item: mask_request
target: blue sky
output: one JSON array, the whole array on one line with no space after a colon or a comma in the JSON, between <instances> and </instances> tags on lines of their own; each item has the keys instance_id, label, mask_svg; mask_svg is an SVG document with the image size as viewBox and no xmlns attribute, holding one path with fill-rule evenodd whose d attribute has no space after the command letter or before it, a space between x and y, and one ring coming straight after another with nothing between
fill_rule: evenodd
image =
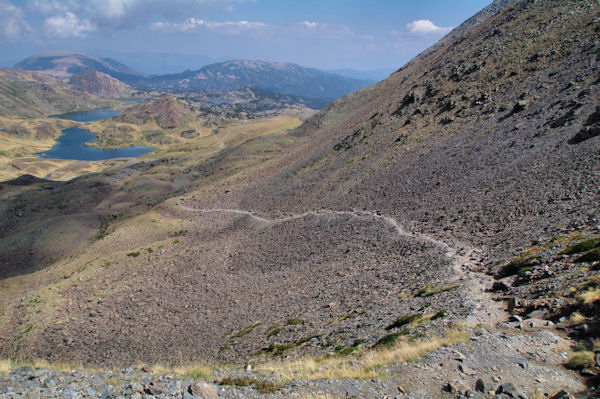
<instances>
[{"instance_id":1,"label":"blue sky","mask_svg":"<svg viewBox=\"0 0 600 399\"><path fill-rule=\"evenodd\" d=\"M65 50L82 52L99 57L111 57L149 73L154 73L160 63L170 57L173 65L161 67L166 70L188 67L192 69L212 60L244 58L290 62L323 69L352 68L362 70L399 67L445 35L449 30L489 4L492 0L463 0L459 1L437 0L420 1L406 0L118 0L0 0L0 65L7 66L36 53L53 50Z\"/></svg>"}]
</instances>

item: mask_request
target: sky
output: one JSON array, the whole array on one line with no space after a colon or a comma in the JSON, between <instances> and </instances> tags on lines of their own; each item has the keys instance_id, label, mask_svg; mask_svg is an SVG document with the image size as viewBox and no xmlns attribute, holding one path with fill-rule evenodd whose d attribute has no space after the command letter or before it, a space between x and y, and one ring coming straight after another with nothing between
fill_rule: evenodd
<instances>
[{"instance_id":1,"label":"sky","mask_svg":"<svg viewBox=\"0 0 600 399\"><path fill-rule=\"evenodd\" d=\"M229 59L253 59L288 62L327 70L347 68L362 70L398 68L445 35L453 28L489 4L491 0L184 0L0 0L0 66L8 67L30 55L53 50L77 51L98 57L110 57L147 73L162 72L180 72L184 69L200 68L202 64Z\"/></svg>"}]
</instances>

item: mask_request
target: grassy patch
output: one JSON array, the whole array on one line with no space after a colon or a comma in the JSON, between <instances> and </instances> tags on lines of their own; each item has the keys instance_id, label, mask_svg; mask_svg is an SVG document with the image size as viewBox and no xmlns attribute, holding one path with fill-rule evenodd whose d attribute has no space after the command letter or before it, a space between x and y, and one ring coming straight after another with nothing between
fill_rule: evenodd
<instances>
[{"instance_id":1,"label":"grassy patch","mask_svg":"<svg viewBox=\"0 0 600 399\"><path fill-rule=\"evenodd\" d=\"M362 315L366 312L364 311L356 311L352 310L351 312L343 313L341 315L329 319L326 324L327 325L334 323L341 322L345 320L354 318L357 316Z\"/></svg>"},{"instance_id":2,"label":"grassy patch","mask_svg":"<svg viewBox=\"0 0 600 399\"><path fill-rule=\"evenodd\" d=\"M348 347L340 346L339 346L335 348L335 352L340 356L347 356L358 350L360 345L365 343L365 339L358 339L354 341L352 345Z\"/></svg>"},{"instance_id":3,"label":"grassy patch","mask_svg":"<svg viewBox=\"0 0 600 399\"><path fill-rule=\"evenodd\" d=\"M525 273L527 269L531 270L531 267L539 263L540 260L538 256L530 256L528 257L521 257L517 258L505 265L501 267L498 274L500 278L502 278L514 275L521 273Z\"/></svg>"},{"instance_id":4,"label":"grassy patch","mask_svg":"<svg viewBox=\"0 0 600 399\"><path fill-rule=\"evenodd\" d=\"M167 374L175 374L176 376L194 379L199 379L210 380L212 377L213 368L205 364L197 363L191 363L189 364L183 364L179 366L172 367L159 364L150 365L138 364L139 370L143 367L149 369L149 373L156 376L161 376Z\"/></svg>"},{"instance_id":5,"label":"grassy patch","mask_svg":"<svg viewBox=\"0 0 600 399\"><path fill-rule=\"evenodd\" d=\"M386 330L390 330L395 328L399 328L412 323L416 322L422 318L423 316L422 314L416 313L417 314L406 315L399 317L396 321L385 328Z\"/></svg>"},{"instance_id":6,"label":"grassy patch","mask_svg":"<svg viewBox=\"0 0 600 399\"><path fill-rule=\"evenodd\" d=\"M263 324L261 323L256 323L256 324L249 326L232 335L231 334L231 338L238 338L249 334L257 327Z\"/></svg>"},{"instance_id":7,"label":"grassy patch","mask_svg":"<svg viewBox=\"0 0 600 399\"><path fill-rule=\"evenodd\" d=\"M286 325L300 325L304 324L304 321L300 319L296 318L294 318L287 321Z\"/></svg>"},{"instance_id":8,"label":"grassy patch","mask_svg":"<svg viewBox=\"0 0 600 399\"><path fill-rule=\"evenodd\" d=\"M570 319L570 320L572 323L577 325L585 323L587 319L588 318L579 312L575 312L571 314Z\"/></svg>"},{"instance_id":9,"label":"grassy patch","mask_svg":"<svg viewBox=\"0 0 600 399\"><path fill-rule=\"evenodd\" d=\"M9 359L0 359L0 376L2 376L6 375L14 368L18 366L18 364L13 361Z\"/></svg>"},{"instance_id":10,"label":"grassy patch","mask_svg":"<svg viewBox=\"0 0 600 399\"><path fill-rule=\"evenodd\" d=\"M590 304L600 300L600 288L590 288L589 290L583 293L578 296L583 302L585 305Z\"/></svg>"},{"instance_id":11,"label":"grassy patch","mask_svg":"<svg viewBox=\"0 0 600 399\"><path fill-rule=\"evenodd\" d=\"M409 315L405 315L400 317L390 325L384 329L389 330L396 328L400 328L406 326L413 328L418 326L426 322L431 320L435 320L446 316L447 312L445 310L441 310L435 313L425 314L417 313Z\"/></svg>"},{"instance_id":12,"label":"grassy patch","mask_svg":"<svg viewBox=\"0 0 600 399\"><path fill-rule=\"evenodd\" d=\"M254 354L257 355L265 353L271 354L274 356L278 356L284 354L288 350L299 346L315 338L319 338L323 335L313 335L308 337L303 338L295 342L284 344L273 344L268 347L260 350Z\"/></svg>"},{"instance_id":13,"label":"grassy patch","mask_svg":"<svg viewBox=\"0 0 600 399\"><path fill-rule=\"evenodd\" d=\"M571 358L566 365L569 368L576 370L581 370L581 369L594 367L595 365L594 353L589 351L582 351L574 354Z\"/></svg>"},{"instance_id":14,"label":"grassy patch","mask_svg":"<svg viewBox=\"0 0 600 399\"><path fill-rule=\"evenodd\" d=\"M570 246L566 248L559 253L561 255L572 255L577 254L588 251L592 249L600 247L600 238L596 237L595 238L591 238L580 242Z\"/></svg>"},{"instance_id":15,"label":"grassy patch","mask_svg":"<svg viewBox=\"0 0 600 399\"><path fill-rule=\"evenodd\" d=\"M418 291L415 295L415 296L419 297L427 297L443 292L449 291L459 287L461 285L457 283L458 284L453 284L445 286L436 287L435 285L431 284L427 285Z\"/></svg>"},{"instance_id":16,"label":"grassy patch","mask_svg":"<svg viewBox=\"0 0 600 399\"><path fill-rule=\"evenodd\" d=\"M270 328L268 331L267 336L270 337L277 335L279 333L285 329L285 327L277 326L274 328Z\"/></svg>"},{"instance_id":17,"label":"grassy patch","mask_svg":"<svg viewBox=\"0 0 600 399\"><path fill-rule=\"evenodd\" d=\"M134 257L134 258L139 256L140 254L140 252L132 252L125 254L129 257Z\"/></svg>"},{"instance_id":18,"label":"grassy patch","mask_svg":"<svg viewBox=\"0 0 600 399\"><path fill-rule=\"evenodd\" d=\"M408 335L409 331L405 329L399 332L392 333L385 335L376 342L373 347L375 348L389 346L394 345L398 339L402 336Z\"/></svg>"},{"instance_id":19,"label":"grassy patch","mask_svg":"<svg viewBox=\"0 0 600 399\"><path fill-rule=\"evenodd\" d=\"M588 234L581 232L574 232L565 235L561 235L554 238L542 244L533 247L527 250L523 254L523 256L530 256L545 250L547 250L558 245L569 245L571 242L585 238Z\"/></svg>"},{"instance_id":20,"label":"grassy patch","mask_svg":"<svg viewBox=\"0 0 600 399\"><path fill-rule=\"evenodd\" d=\"M295 379L336 379L347 378L364 379L379 378L385 375L377 368L396 362L401 362L416 359L443 346L447 346L466 342L469 336L466 332L452 329L442 336L436 336L419 341L409 342L399 342L394 345L379 347L369 351L344 357L337 356L309 357L291 360L275 361L257 365L256 370L273 374L279 383L284 384Z\"/></svg>"},{"instance_id":21,"label":"grassy patch","mask_svg":"<svg viewBox=\"0 0 600 399\"><path fill-rule=\"evenodd\" d=\"M221 385L226 385L242 387L253 386L260 393L272 393L277 391L280 389L280 385L268 380L263 380L251 377L227 377L217 382Z\"/></svg>"}]
</instances>

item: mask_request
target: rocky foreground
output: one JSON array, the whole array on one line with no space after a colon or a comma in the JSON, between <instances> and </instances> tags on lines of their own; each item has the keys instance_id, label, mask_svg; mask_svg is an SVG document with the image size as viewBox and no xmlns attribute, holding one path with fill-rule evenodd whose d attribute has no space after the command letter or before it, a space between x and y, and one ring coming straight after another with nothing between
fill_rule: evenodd
<instances>
[{"instance_id":1,"label":"rocky foreground","mask_svg":"<svg viewBox=\"0 0 600 399\"><path fill-rule=\"evenodd\" d=\"M426 355L416 361L395 363L385 367L382 377L367 379L296 379L289 381L278 380L272 372L266 372L260 365L212 370L212 375L193 379L181 368L179 372L159 371L150 367L141 367L107 371L61 371L45 368L17 367L0 379L0 398L204 398L403 398L597 398L600 393L600 386L585 386L577 372L564 369L571 340L541 327L533 331L517 321L504 323L504 331L481 328L469 329L470 338L464 343L442 348ZM600 361L600 353L596 353L596 361ZM187 373L193 375L194 369L188 369ZM568 392L580 392L575 396Z\"/></svg>"}]
</instances>

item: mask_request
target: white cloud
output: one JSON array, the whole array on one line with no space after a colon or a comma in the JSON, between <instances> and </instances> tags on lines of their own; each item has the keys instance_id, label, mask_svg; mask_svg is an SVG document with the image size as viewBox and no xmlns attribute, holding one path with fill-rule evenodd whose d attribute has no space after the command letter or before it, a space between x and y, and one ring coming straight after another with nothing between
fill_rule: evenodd
<instances>
[{"instance_id":1,"label":"white cloud","mask_svg":"<svg viewBox=\"0 0 600 399\"><path fill-rule=\"evenodd\" d=\"M157 22L150 24L150 30L169 32L185 32L193 30L202 29L212 31L216 31L228 34L238 34L243 32L261 30L268 28L268 25L261 22L239 21L233 21L217 22L194 18L192 17L181 23Z\"/></svg>"},{"instance_id":2,"label":"white cloud","mask_svg":"<svg viewBox=\"0 0 600 399\"><path fill-rule=\"evenodd\" d=\"M69 11L74 12L80 10L83 3L72 0L55 0L51 1L45 0L28 0L26 4L27 4L26 9L31 12L44 16L50 16L59 14L63 14Z\"/></svg>"},{"instance_id":3,"label":"white cloud","mask_svg":"<svg viewBox=\"0 0 600 399\"><path fill-rule=\"evenodd\" d=\"M450 32L454 28L450 27L440 27L436 25L431 21L426 19L422 19L420 20L416 20L411 22L406 25L407 30L411 33L416 34L444 33Z\"/></svg>"},{"instance_id":4,"label":"white cloud","mask_svg":"<svg viewBox=\"0 0 600 399\"><path fill-rule=\"evenodd\" d=\"M22 10L6 1L0 0L0 44L5 41L10 42L15 42L27 39L31 32L31 28L25 20Z\"/></svg>"},{"instance_id":5,"label":"white cloud","mask_svg":"<svg viewBox=\"0 0 600 399\"><path fill-rule=\"evenodd\" d=\"M346 25L335 25L323 24L311 21L302 21L297 23L287 24L278 24L274 25L261 22L242 21L223 21L225 22L212 21L191 17L180 23L162 22L155 22L150 25L150 29L155 31L170 32L192 32L201 31L233 35L242 34L254 34L258 35L267 33L279 35L304 36L318 35L327 38L347 36L353 35L353 32Z\"/></svg>"},{"instance_id":6,"label":"white cloud","mask_svg":"<svg viewBox=\"0 0 600 399\"><path fill-rule=\"evenodd\" d=\"M63 39L73 37L84 37L87 33L95 30L95 26L87 19L81 20L73 12L66 12L65 14L52 16L47 18L44 23L44 33L52 39Z\"/></svg>"}]
</instances>

